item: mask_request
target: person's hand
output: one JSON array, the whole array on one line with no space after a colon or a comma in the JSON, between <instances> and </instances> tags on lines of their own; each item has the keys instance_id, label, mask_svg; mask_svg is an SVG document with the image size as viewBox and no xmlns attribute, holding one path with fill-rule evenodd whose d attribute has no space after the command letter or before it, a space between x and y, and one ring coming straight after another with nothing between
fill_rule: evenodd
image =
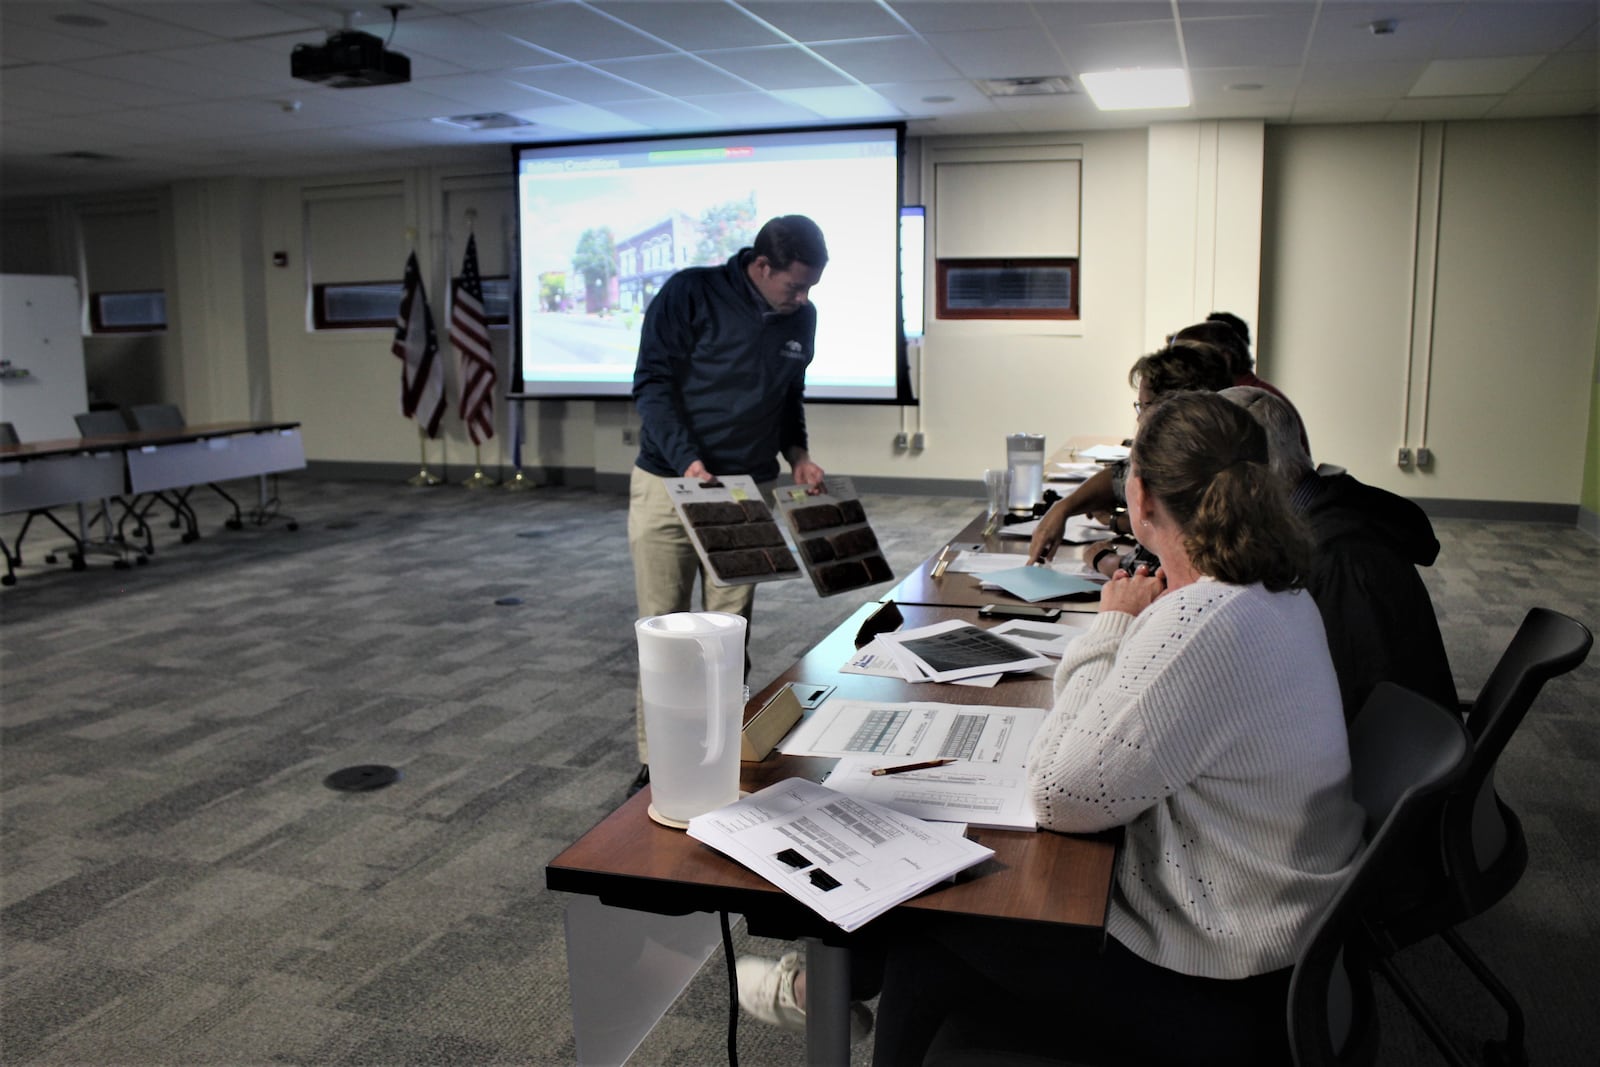
<instances>
[{"instance_id":1,"label":"person's hand","mask_svg":"<svg viewBox=\"0 0 1600 1067\"><path fill-rule=\"evenodd\" d=\"M1029 549L1029 562L1035 564L1044 564L1050 562L1060 544L1068 516L1064 500L1057 500L1038 521L1031 539Z\"/></svg>"},{"instance_id":2,"label":"person's hand","mask_svg":"<svg viewBox=\"0 0 1600 1067\"><path fill-rule=\"evenodd\" d=\"M1124 571L1118 571L1101 589L1101 611L1118 611L1137 616L1165 592L1166 578L1164 570L1159 567L1152 575L1146 565L1140 565L1132 577Z\"/></svg>"},{"instance_id":3,"label":"person's hand","mask_svg":"<svg viewBox=\"0 0 1600 1067\"><path fill-rule=\"evenodd\" d=\"M793 465L793 480L796 485L805 485L808 495L816 495L825 492L824 475L823 469L819 465L807 458Z\"/></svg>"},{"instance_id":4,"label":"person's hand","mask_svg":"<svg viewBox=\"0 0 1600 1067\"><path fill-rule=\"evenodd\" d=\"M714 480L714 476L708 471L703 462L697 459L685 469L682 476L687 479L695 479L704 482Z\"/></svg>"}]
</instances>

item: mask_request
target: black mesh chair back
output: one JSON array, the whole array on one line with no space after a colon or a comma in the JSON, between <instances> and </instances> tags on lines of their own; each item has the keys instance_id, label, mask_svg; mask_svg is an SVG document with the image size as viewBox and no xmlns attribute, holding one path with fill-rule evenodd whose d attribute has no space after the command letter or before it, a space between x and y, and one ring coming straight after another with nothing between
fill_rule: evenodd
<instances>
[{"instance_id":1,"label":"black mesh chair back","mask_svg":"<svg viewBox=\"0 0 1600 1067\"><path fill-rule=\"evenodd\" d=\"M114 410L84 412L74 415L74 420L81 437L94 437L125 434L131 428L121 411Z\"/></svg>"},{"instance_id":2,"label":"black mesh chair back","mask_svg":"<svg viewBox=\"0 0 1600 1067\"><path fill-rule=\"evenodd\" d=\"M1547 608L1531 608L1469 710L1467 728L1473 743L1468 765L1442 811L1435 843L1419 840L1413 854L1411 875L1371 923L1375 946L1384 956L1377 963L1408 1010L1446 1059L1455 1065L1466 1062L1435 1013L1391 958L1406 946L1437 936L1449 947L1506 1013L1506 1036L1488 1041L1485 1054L1510 1063L1525 1062L1525 1016L1515 996L1455 928L1504 898L1520 880L1528 862L1527 842L1517 815L1496 792L1494 774L1499 757L1546 682L1581 665L1593 644L1592 634L1582 623Z\"/></svg>"},{"instance_id":3,"label":"black mesh chair back","mask_svg":"<svg viewBox=\"0 0 1600 1067\"><path fill-rule=\"evenodd\" d=\"M1368 843L1346 882L1324 911L1298 961L1291 982L1288 1006L1290 1043L1296 1067L1348 1067L1373 1063L1378 1049L1378 1027L1368 967L1371 954L1362 929L1370 909L1384 900L1387 884L1408 865L1410 842L1437 822L1448 795L1466 769L1470 739L1457 715L1428 699L1387 681L1377 685L1350 728L1353 794L1366 813Z\"/></svg>"},{"instance_id":4,"label":"black mesh chair back","mask_svg":"<svg viewBox=\"0 0 1600 1067\"><path fill-rule=\"evenodd\" d=\"M128 420L133 429L138 431L153 430L182 430L186 424L180 409L176 405L168 403L135 405L128 410Z\"/></svg>"},{"instance_id":5,"label":"black mesh chair back","mask_svg":"<svg viewBox=\"0 0 1600 1067\"><path fill-rule=\"evenodd\" d=\"M19 444L20 440L12 423L10 422L0 422L0 445L12 445Z\"/></svg>"}]
</instances>

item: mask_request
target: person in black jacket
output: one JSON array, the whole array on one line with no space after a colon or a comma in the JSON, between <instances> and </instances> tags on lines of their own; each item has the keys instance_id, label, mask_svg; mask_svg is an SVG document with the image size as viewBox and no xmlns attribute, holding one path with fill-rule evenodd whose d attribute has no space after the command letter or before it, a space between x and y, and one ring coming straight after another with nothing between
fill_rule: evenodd
<instances>
[{"instance_id":1,"label":"person in black jacket","mask_svg":"<svg viewBox=\"0 0 1600 1067\"><path fill-rule=\"evenodd\" d=\"M628 532L640 618L689 610L697 574L704 610L736 613L751 618L754 584L718 585L706 574L669 498L664 480L679 478L709 480L720 475L750 475L767 493L779 475L779 455L789 463L795 484L820 492L825 472L809 456L803 401L806 369L813 359L817 317L809 292L820 280L829 255L820 228L806 216L790 215L769 219L749 246L718 266L685 268L667 280L645 310L632 393L641 422L640 449L631 475ZM635 715L641 768L634 790L649 782L642 707Z\"/></svg>"},{"instance_id":2,"label":"person in black jacket","mask_svg":"<svg viewBox=\"0 0 1600 1067\"><path fill-rule=\"evenodd\" d=\"M1300 444L1298 417L1286 403L1264 390L1236 386L1220 394L1244 408L1267 430L1272 467L1289 492L1291 505L1310 527L1315 551L1306 584L1319 608L1340 687L1347 722L1353 719L1378 681L1390 680L1455 710L1458 697L1431 598L1416 567L1432 565L1441 548L1426 514L1411 500L1361 482L1341 470L1320 474Z\"/></svg>"}]
</instances>

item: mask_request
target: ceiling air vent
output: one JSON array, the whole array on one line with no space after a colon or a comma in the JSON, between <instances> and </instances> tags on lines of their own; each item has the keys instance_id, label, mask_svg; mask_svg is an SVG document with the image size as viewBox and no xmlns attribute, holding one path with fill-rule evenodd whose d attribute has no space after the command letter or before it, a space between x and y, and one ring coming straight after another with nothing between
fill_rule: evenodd
<instances>
[{"instance_id":1,"label":"ceiling air vent","mask_svg":"<svg viewBox=\"0 0 1600 1067\"><path fill-rule=\"evenodd\" d=\"M480 130L511 128L534 125L530 121L505 113L478 113L472 114L433 118L434 122L471 130Z\"/></svg>"},{"instance_id":2,"label":"ceiling air vent","mask_svg":"<svg viewBox=\"0 0 1600 1067\"><path fill-rule=\"evenodd\" d=\"M1050 76L1052 77L1026 77L980 80L978 84L984 93L991 97L1043 96L1073 94L1075 90L1067 78Z\"/></svg>"}]
</instances>

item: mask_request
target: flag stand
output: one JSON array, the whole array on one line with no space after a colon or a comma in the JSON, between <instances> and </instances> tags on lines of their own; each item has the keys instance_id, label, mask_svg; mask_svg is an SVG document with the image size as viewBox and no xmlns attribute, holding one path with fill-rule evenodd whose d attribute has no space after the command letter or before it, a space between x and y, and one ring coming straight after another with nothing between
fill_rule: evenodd
<instances>
[{"instance_id":1,"label":"flag stand","mask_svg":"<svg viewBox=\"0 0 1600 1067\"><path fill-rule=\"evenodd\" d=\"M525 491L537 488L536 483L525 476L519 467L512 477L502 484L502 488L508 491Z\"/></svg>"},{"instance_id":2,"label":"flag stand","mask_svg":"<svg viewBox=\"0 0 1600 1067\"><path fill-rule=\"evenodd\" d=\"M481 462L481 446L474 445L474 472L462 482L463 487L470 490L476 490L491 487L498 484L495 480L484 473Z\"/></svg>"},{"instance_id":3,"label":"flag stand","mask_svg":"<svg viewBox=\"0 0 1600 1067\"><path fill-rule=\"evenodd\" d=\"M419 449L421 457L421 464L418 473L407 480L408 485L419 487L433 486L441 484L442 479L434 475L428 470L426 453L426 433L419 425Z\"/></svg>"}]
</instances>

